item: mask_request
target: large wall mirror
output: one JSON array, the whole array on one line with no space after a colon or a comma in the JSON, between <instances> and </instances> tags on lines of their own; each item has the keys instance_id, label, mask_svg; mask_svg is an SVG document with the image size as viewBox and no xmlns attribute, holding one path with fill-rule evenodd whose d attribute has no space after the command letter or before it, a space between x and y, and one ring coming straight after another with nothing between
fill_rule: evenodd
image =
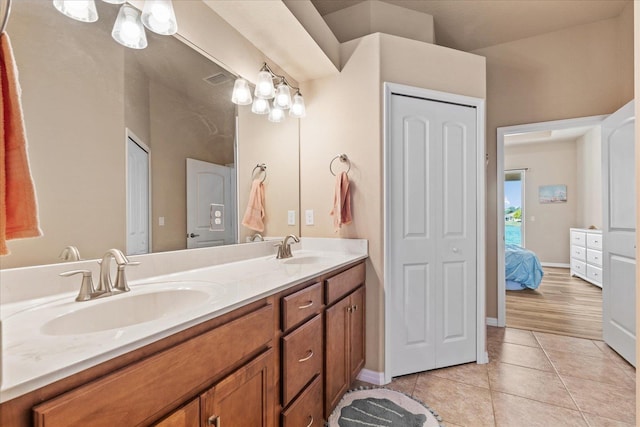
<instances>
[{"instance_id":1,"label":"large wall mirror","mask_svg":"<svg viewBox=\"0 0 640 427\"><path fill-rule=\"evenodd\" d=\"M1 269L60 262L59 255L67 245L77 246L83 259L99 258L108 248L118 248L129 253L144 253L243 242L255 232L240 225L252 179L265 177L253 172L258 163L266 163L265 197L267 201L264 236L279 236L299 232L298 220L295 225L287 224L287 211L299 209L298 166L298 120L270 124L265 117L251 114L248 107L236 107L230 100L235 75L212 60L216 52L203 53L181 37L159 36L147 31L148 47L142 50L127 49L111 39L111 31L119 7L103 2L96 2L100 19L94 23L77 22L59 13L50 1L36 0L14 0L8 27L19 72L31 167L37 193L43 238L9 241L10 255L0 259ZM189 234L201 234L187 227L193 214L201 229L212 213L209 204L198 205L201 193L213 184L222 195L217 209L222 218L216 231L203 238L209 242L190 241ZM198 180L203 170L222 178ZM187 189L187 175L196 177L196 183ZM150 183L147 204L145 179ZM195 209L187 205L195 199Z\"/></svg>"}]
</instances>

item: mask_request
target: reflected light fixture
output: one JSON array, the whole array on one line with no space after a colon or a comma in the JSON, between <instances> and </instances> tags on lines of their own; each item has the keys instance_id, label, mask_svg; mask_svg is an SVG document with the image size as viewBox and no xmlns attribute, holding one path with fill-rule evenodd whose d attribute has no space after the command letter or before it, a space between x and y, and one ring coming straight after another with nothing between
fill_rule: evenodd
<instances>
[{"instance_id":1,"label":"reflected light fixture","mask_svg":"<svg viewBox=\"0 0 640 427\"><path fill-rule=\"evenodd\" d=\"M95 0L54 0L53 3L55 8L65 15L75 20L83 22L96 22L98 19L98 14L96 9Z\"/></svg>"},{"instance_id":2,"label":"reflected light fixture","mask_svg":"<svg viewBox=\"0 0 640 427\"><path fill-rule=\"evenodd\" d=\"M304 100L299 88L291 86L284 76L278 75L273 72L265 62L258 74L257 82L255 87L253 103L251 100L251 96L248 82L243 78L239 78L235 81L232 96L232 102L238 105L245 105L252 104L251 111L256 114L268 114L269 121L276 122L280 122L284 120L285 116L285 110L289 109L289 116L295 118L302 118L306 116L306 110ZM278 84L274 87L274 79ZM291 97L292 90L295 94Z\"/></svg>"},{"instance_id":3,"label":"reflected light fixture","mask_svg":"<svg viewBox=\"0 0 640 427\"><path fill-rule=\"evenodd\" d=\"M145 0L145 1L142 13L142 21L145 27L154 32L161 35L174 35L177 31L177 23L173 7L171 0Z\"/></svg>"},{"instance_id":4,"label":"reflected light fixture","mask_svg":"<svg viewBox=\"0 0 640 427\"><path fill-rule=\"evenodd\" d=\"M113 4L123 4L127 1L125 0L102 0L103 2Z\"/></svg>"},{"instance_id":5,"label":"reflected light fixture","mask_svg":"<svg viewBox=\"0 0 640 427\"><path fill-rule=\"evenodd\" d=\"M140 18L140 12L135 8L127 4L123 4L118 13L112 32L112 36L116 41L124 46L135 49L141 49L146 48L147 44L146 36L142 22Z\"/></svg>"}]
</instances>

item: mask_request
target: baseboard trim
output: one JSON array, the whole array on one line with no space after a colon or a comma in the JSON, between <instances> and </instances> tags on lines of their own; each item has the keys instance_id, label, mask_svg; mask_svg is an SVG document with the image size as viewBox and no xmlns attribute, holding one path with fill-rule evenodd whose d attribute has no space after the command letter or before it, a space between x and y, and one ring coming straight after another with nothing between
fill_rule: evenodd
<instances>
[{"instance_id":1,"label":"baseboard trim","mask_svg":"<svg viewBox=\"0 0 640 427\"><path fill-rule=\"evenodd\" d=\"M498 325L498 320L497 318L487 317L486 320L486 325L488 326L492 326L497 327Z\"/></svg>"},{"instance_id":2,"label":"baseboard trim","mask_svg":"<svg viewBox=\"0 0 640 427\"><path fill-rule=\"evenodd\" d=\"M566 268L570 268L570 264L564 263L557 263L541 262L541 264L543 267L547 267Z\"/></svg>"},{"instance_id":3,"label":"baseboard trim","mask_svg":"<svg viewBox=\"0 0 640 427\"><path fill-rule=\"evenodd\" d=\"M384 385L385 383L384 377L384 373L370 370L366 369L362 369L356 378L361 381L376 385Z\"/></svg>"}]
</instances>

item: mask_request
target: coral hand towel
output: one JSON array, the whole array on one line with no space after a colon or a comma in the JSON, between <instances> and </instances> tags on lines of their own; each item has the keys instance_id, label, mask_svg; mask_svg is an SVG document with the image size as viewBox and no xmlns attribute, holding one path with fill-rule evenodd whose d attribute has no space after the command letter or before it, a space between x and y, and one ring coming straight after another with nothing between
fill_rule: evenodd
<instances>
[{"instance_id":1,"label":"coral hand towel","mask_svg":"<svg viewBox=\"0 0 640 427\"><path fill-rule=\"evenodd\" d=\"M334 194L333 208L330 213L333 217L334 229L337 233L343 224L350 224L352 220L350 198L351 200L350 189L350 185L347 173L343 172L336 176L336 180Z\"/></svg>"},{"instance_id":2,"label":"coral hand towel","mask_svg":"<svg viewBox=\"0 0 640 427\"><path fill-rule=\"evenodd\" d=\"M5 241L19 238L36 237L42 235L39 225L37 206L34 187L30 171L27 153L27 142L20 100L21 92L9 37L5 31L0 37L0 73L1 95L0 106L1 110L0 119L0 164L2 169L0 173L0 188L2 193L0 199L0 255L10 254Z\"/></svg>"},{"instance_id":3,"label":"coral hand towel","mask_svg":"<svg viewBox=\"0 0 640 427\"><path fill-rule=\"evenodd\" d=\"M264 232L264 219L265 215L264 206L264 186L261 180L255 178L252 183L248 204L242 221L242 225L259 232Z\"/></svg>"}]
</instances>

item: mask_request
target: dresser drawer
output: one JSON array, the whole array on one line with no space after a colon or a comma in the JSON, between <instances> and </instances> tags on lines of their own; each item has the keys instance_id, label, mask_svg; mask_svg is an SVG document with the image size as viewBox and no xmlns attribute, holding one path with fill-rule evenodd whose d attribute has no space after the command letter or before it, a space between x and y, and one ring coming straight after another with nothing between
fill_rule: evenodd
<instances>
[{"instance_id":1,"label":"dresser drawer","mask_svg":"<svg viewBox=\"0 0 640 427\"><path fill-rule=\"evenodd\" d=\"M571 263L571 267L572 273L577 273L583 275L587 274L586 273L586 264L583 262L572 258Z\"/></svg>"},{"instance_id":2,"label":"dresser drawer","mask_svg":"<svg viewBox=\"0 0 640 427\"><path fill-rule=\"evenodd\" d=\"M321 283L317 283L304 289L282 298L282 330L286 331L297 325L303 321L318 313L322 305L322 287Z\"/></svg>"},{"instance_id":3,"label":"dresser drawer","mask_svg":"<svg viewBox=\"0 0 640 427\"><path fill-rule=\"evenodd\" d=\"M571 243L572 245L585 246L586 244L586 233L584 232L575 231L571 231Z\"/></svg>"},{"instance_id":4,"label":"dresser drawer","mask_svg":"<svg viewBox=\"0 0 640 427\"><path fill-rule=\"evenodd\" d=\"M601 250L602 248L602 235L600 234L587 234L586 236L587 242L586 244L587 248Z\"/></svg>"},{"instance_id":5,"label":"dresser drawer","mask_svg":"<svg viewBox=\"0 0 640 427\"><path fill-rule=\"evenodd\" d=\"M323 418L323 399L322 376L318 375L316 378L305 390L291 405L291 406L282 412L282 427L319 427L324 425Z\"/></svg>"},{"instance_id":6,"label":"dresser drawer","mask_svg":"<svg viewBox=\"0 0 640 427\"><path fill-rule=\"evenodd\" d=\"M365 282L365 264L361 263L341 273L326 280L326 287L325 292L326 304L328 305L338 300L352 291Z\"/></svg>"},{"instance_id":7,"label":"dresser drawer","mask_svg":"<svg viewBox=\"0 0 640 427\"><path fill-rule=\"evenodd\" d=\"M598 283L602 283L602 269L591 265L587 265L586 268L586 276L591 280Z\"/></svg>"},{"instance_id":8,"label":"dresser drawer","mask_svg":"<svg viewBox=\"0 0 640 427\"><path fill-rule=\"evenodd\" d=\"M602 265L602 252L598 250L588 249L587 250L587 256L586 258L588 263L591 264L596 265L601 267Z\"/></svg>"},{"instance_id":9,"label":"dresser drawer","mask_svg":"<svg viewBox=\"0 0 640 427\"><path fill-rule=\"evenodd\" d=\"M316 315L316 316L289 334L282 338L282 390L283 406L285 406L293 399L314 376L322 372L323 350L322 315Z\"/></svg>"},{"instance_id":10,"label":"dresser drawer","mask_svg":"<svg viewBox=\"0 0 640 427\"><path fill-rule=\"evenodd\" d=\"M571 258L577 259L578 260L585 261L586 259L586 250L585 248L580 246L572 245L571 248Z\"/></svg>"}]
</instances>

